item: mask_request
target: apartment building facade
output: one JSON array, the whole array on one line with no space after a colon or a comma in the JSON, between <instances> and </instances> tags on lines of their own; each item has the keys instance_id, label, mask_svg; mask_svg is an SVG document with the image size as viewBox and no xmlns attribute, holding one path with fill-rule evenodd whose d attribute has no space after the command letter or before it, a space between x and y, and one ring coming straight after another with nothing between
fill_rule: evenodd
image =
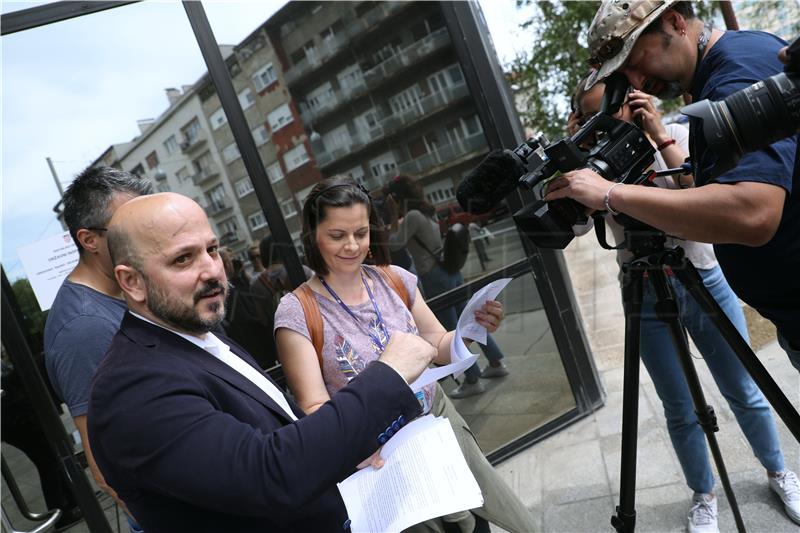
<instances>
[{"instance_id":1,"label":"apartment building facade","mask_svg":"<svg viewBox=\"0 0 800 533\"><path fill-rule=\"evenodd\" d=\"M427 197L435 205L454 201L454 187L488 150L483 131L452 46L439 3L384 2L291 2L264 24L285 69L284 80L305 126L317 167L323 175L348 174L374 192L395 174L409 174L421 180ZM298 200L302 202L310 187L299 190Z\"/></svg>"}]
</instances>

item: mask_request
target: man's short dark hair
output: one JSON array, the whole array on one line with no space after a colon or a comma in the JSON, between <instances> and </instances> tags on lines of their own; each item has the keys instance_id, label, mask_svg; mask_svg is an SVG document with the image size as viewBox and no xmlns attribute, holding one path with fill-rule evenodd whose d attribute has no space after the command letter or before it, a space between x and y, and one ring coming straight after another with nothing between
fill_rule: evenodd
<instances>
[{"instance_id":1,"label":"man's short dark hair","mask_svg":"<svg viewBox=\"0 0 800 533\"><path fill-rule=\"evenodd\" d=\"M120 193L135 196L147 195L152 193L152 187L150 182L132 173L111 167L101 166L86 169L77 176L65 191L63 198L64 212L64 219L71 235L81 255L83 250L81 245L77 238L78 230L86 228L105 228L113 213L108 213L108 207L115 195Z\"/></svg>"},{"instance_id":2,"label":"man's short dark hair","mask_svg":"<svg viewBox=\"0 0 800 533\"><path fill-rule=\"evenodd\" d=\"M673 5L669 8L679 13L684 19L689 20L693 19L696 17L691 1L680 1ZM644 29L639 36L652 33L663 32L663 15L652 22Z\"/></svg>"}]
</instances>

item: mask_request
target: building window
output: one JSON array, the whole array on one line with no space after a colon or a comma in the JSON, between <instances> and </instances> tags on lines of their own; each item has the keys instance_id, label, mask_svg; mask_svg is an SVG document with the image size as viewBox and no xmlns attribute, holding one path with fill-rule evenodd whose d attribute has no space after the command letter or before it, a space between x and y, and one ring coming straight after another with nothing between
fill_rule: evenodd
<instances>
[{"instance_id":1,"label":"building window","mask_svg":"<svg viewBox=\"0 0 800 533\"><path fill-rule=\"evenodd\" d=\"M335 95L332 86L330 82L325 82L325 83L311 91L306 96L306 104L312 109L317 109L331 106L331 105L335 104Z\"/></svg>"},{"instance_id":2,"label":"building window","mask_svg":"<svg viewBox=\"0 0 800 533\"><path fill-rule=\"evenodd\" d=\"M145 174L144 168L142 164L141 163L137 165L130 172L142 178Z\"/></svg>"},{"instance_id":3,"label":"building window","mask_svg":"<svg viewBox=\"0 0 800 533\"><path fill-rule=\"evenodd\" d=\"M257 146L260 146L266 143L270 140L270 135L268 130L265 125L261 125L251 131L254 139Z\"/></svg>"},{"instance_id":4,"label":"building window","mask_svg":"<svg viewBox=\"0 0 800 533\"><path fill-rule=\"evenodd\" d=\"M285 103L280 106L268 114L268 122L273 133L293 121L292 113L288 104Z\"/></svg>"},{"instance_id":5,"label":"building window","mask_svg":"<svg viewBox=\"0 0 800 533\"><path fill-rule=\"evenodd\" d=\"M236 182L235 186L235 190L238 198L241 198L249 194L254 191L252 183L250 179L246 177Z\"/></svg>"},{"instance_id":6,"label":"building window","mask_svg":"<svg viewBox=\"0 0 800 533\"><path fill-rule=\"evenodd\" d=\"M179 151L180 147L175 135L171 135L163 144L166 151L169 155L173 154Z\"/></svg>"},{"instance_id":7,"label":"building window","mask_svg":"<svg viewBox=\"0 0 800 533\"><path fill-rule=\"evenodd\" d=\"M287 171L290 172L304 164L310 160L309 156L304 145L305 144L299 144L284 154L284 161Z\"/></svg>"},{"instance_id":8,"label":"building window","mask_svg":"<svg viewBox=\"0 0 800 533\"><path fill-rule=\"evenodd\" d=\"M275 183L281 180L284 176L279 162L275 162L267 167L266 170L270 183Z\"/></svg>"},{"instance_id":9,"label":"building window","mask_svg":"<svg viewBox=\"0 0 800 533\"><path fill-rule=\"evenodd\" d=\"M151 153L146 156L146 161L148 168L149 169L153 169L157 167L159 163L159 160L157 155L155 151L152 151Z\"/></svg>"},{"instance_id":10,"label":"building window","mask_svg":"<svg viewBox=\"0 0 800 533\"><path fill-rule=\"evenodd\" d=\"M348 170L343 172L343 174L349 176L357 182L362 185L366 185L366 180L363 168L361 165L352 168Z\"/></svg>"},{"instance_id":11,"label":"building window","mask_svg":"<svg viewBox=\"0 0 800 533\"><path fill-rule=\"evenodd\" d=\"M297 211L295 205L294 200L290 198L290 199L281 202L280 204L281 210L284 216L288 218L288 217L296 215Z\"/></svg>"},{"instance_id":12,"label":"building window","mask_svg":"<svg viewBox=\"0 0 800 533\"><path fill-rule=\"evenodd\" d=\"M392 152L387 152L369 162L370 171L374 177L378 178L395 170L396 168L396 161Z\"/></svg>"},{"instance_id":13,"label":"building window","mask_svg":"<svg viewBox=\"0 0 800 533\"><path fill-rule=\"evenodd\" d=\"M200 135L201 127L198 119L196 117L181 129L181 130L185 139L188 144L191 144L197 141Z\"/></svg>"},{"instance_id":14,"label":"building window","mask_svg":"<svg viewBox=\"0 0 800 533\"><path fill-rule=\"evenodd\" d=\"M226 163L230 163L241 157L239 150L235 143L231 143L223 149L222 154L224 159Z\"/></svg>"},{"instance_id":15,"label":"building window","mask_svg":"<svg viewBox=\"0 0 800 533\"><path fill-rule=\"evenodd\" d=\"M400 92L389 98L389 102L393 112L397 114L400 114L410 109L415 108L421 110L419 102L423 95L419 85L415 84L414 85Z\"/></svg>"},{"instance_id":16,"label":"building window","mask_svg":"<svg viewBox=\"0 0 800 533\"><path fill-rule=\"evenodd\" d=\"M348 129L347 124L344 124L326 133L322 137L322 141L326 151L331 152L340 148L349 149L352 143L352 139Z\"/></svg>"},{"instance_id":17,"label":"building window","mask_svg":"<svg viewBox=\"0 0 800 533\"><path fill-rule=\"evenodd\" d=\"M274 67L272 63L269 63L256 72L252 77L254 83L256 88L259 92L263 90L277 80L277 75Z\"/></svg>"},{"instance_id":18,"label":"building window","mask_svg":"<svg viewBox=\"0 0 800 533\"><path fill-rule=\"evenodd\" d=\"M255 98L251 89L246 87L245 89L238 93L238 98L241 106L243 110L248 108L252 106L255 102Z\"/></svg>"},{"instance_id":19,"label":"building window","mask_svg":"<svg viewBox=\"0 0 800 533\"><path fill-rule=\"evenodd\" d=\"M227 118L222 107L221 107L211 115L210 118L212 129L216 130L227 123Z\"/></svg>"},{"instance_id":20,"label":"building window","mask_svg":"<svg viewBox=\"0 0 800 533\"><path fill-rule=\"evenodd\" d=\"M363 72L359 64L356 63L349 66L344 69L337 74L337 78L341 89L344 93L348 94L357 87L363 85Z\"/></svg>"},{"instance_id":21,"label":"building window","mask_svg":"<svg viewBox=\"0 0 800 533\"><path fill-rule=\"evenodd\" d=\"M175 174L178 179L179 183L182 183L187 181L191 179L191 175L187 168L187 167L184 166L177 170Z\"/></svg>"},{"instance_id":22,"label":"building window","mask_svg":"<svg viewBox=\"0 0 800 533\"><path fill-rule=\"evenodd\" d=\"M264 215L263 211L259 211L248 216L248 222L251 230L256 230L268 225Z\"/></svg>"}]
</instances>

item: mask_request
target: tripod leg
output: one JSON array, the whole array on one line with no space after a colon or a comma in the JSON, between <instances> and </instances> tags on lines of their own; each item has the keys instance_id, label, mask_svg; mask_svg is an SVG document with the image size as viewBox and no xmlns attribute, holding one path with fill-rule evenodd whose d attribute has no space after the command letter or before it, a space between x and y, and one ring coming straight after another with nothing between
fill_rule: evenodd
<instances>
[{"instance_id":1,"label":"tripod leg","mask_svg":"<svg viewBox=\"0 0 800 533\"><path fill-rule=\"evenodd\" d=\"M700 275L692 264L684 258L680 265L673 266L674 273L707 315L711 318L713 322L774 409L798 442L800 442L800 416L761 363L751 348L744 340L706 288Z\"/></svg>"},{"instance_id":2,"label":"tripod leg","mask_svg":"<svg viewBox=\"0 0 800 533\"><path fill-rule=\"evenodd\" d=\"M639 374L640 360L639 355L641 310L642 304L642 269L627 268L623 278L623 298L625 318L624 384L623 389L620 488L620 501L610 522L617 532L634 532L636 519L635 502L638 417Z\"/></svg>"},{"instance_id":3,"label":"tripod leg","mask_svg":"<svg viewBox=\"0 0 800 533\"><path fill-rule=\"evenodd\" d=\"M733 490L730 483L724 461L715 434L719 429L713 408L707 404L690 352L686 336L680 321L679 307L673 297L663 270L659 268L648 271L651 280L657 296L655 307L658 318L667 324L691 395L699 423L706 436L710 450L717 468L720 479L732 510L737 528L740 533L746 531Z\"/></svg>"}]
</instances>

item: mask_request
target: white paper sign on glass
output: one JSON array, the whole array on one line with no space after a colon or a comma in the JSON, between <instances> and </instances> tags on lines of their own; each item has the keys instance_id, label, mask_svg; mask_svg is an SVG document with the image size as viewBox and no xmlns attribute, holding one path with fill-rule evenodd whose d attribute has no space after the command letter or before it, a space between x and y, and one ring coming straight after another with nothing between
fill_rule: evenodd
<instances>
[{"instance_id":1,"label":"white paper sign on glass","mask_svg":"<svg viewBox=\"0 0 800 533\"><path fill-rule=\"evenodd\" d=\"M47 238L18 248L17 253L40 307L42 311L49 310L65 277L73 270L79 259L78 251L68 231L62 234Z\"/></svg>"}]
</instances>

